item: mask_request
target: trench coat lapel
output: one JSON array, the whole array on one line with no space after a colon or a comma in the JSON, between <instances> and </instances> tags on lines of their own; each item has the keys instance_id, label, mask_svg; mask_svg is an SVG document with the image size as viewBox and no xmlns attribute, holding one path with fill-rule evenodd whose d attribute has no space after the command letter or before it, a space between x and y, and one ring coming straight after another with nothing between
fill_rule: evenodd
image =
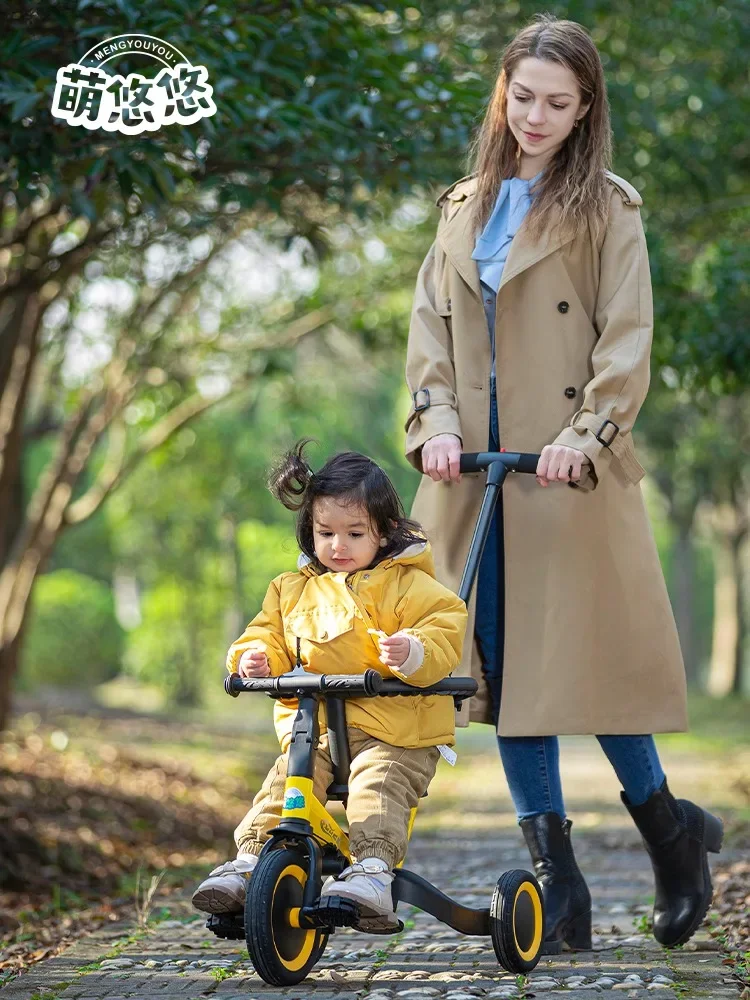
<instances>
[{"instance_id":1,"label":"trench coat lapel","mask_svg":"<svg viewBox=\"0 0 750 1000\"><path fill-rule=\"evenodd\" d=\"M444 251L451 262L476 297L481 301L481 291L477 263L471 257L474 247L475 239L474 228L472 224L472 199L463 202L443 226L439 235L439 240Z\"/></svg>"},{"instance_id":2,"label":"trench coat lapel","mask_svg":"<svg viewBox=\"0 0 750 1000\"><path fill-rule=\"evenodd\" d=\"M539 240L532 241L529 237L525 224L521 226L511 243L498 291L498 295L506 284L521 273L542 260L573 239L573 234L568 231L565 235L561 235L558 224L560 215L560 206L554 205L549 211L548 222Z\"/></svg>"},{"instance_id":3,"label":"trench coat lapel","mask_svg":"<svg viewBox=\"0 0 750 1000\"><path fill-rule=\"evenodd\" d=\"M460 205L457 211L444 223L439 239L442 247L454 266L476 297L481 300L481 290L477 262L471 258L475 243L475 232L472 222L473 196L469 196ZM560 213L559 205L550 209L549 222L540 238L534 241L530 240L525 224L522 224L511 243L498 292L512 279L551 254L573 238L572 234L561 235L557 224Z\"/></svg>"}]
</instances>

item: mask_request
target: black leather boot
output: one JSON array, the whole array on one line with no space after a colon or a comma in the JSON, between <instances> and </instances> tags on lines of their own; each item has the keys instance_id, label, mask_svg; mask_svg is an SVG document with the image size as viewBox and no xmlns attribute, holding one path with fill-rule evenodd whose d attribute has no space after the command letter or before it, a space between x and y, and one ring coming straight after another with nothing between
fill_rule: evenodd
<instances>
[{"instance_id":1,"label":"black leather boot","mask_svg":"<svg viewBox=\"0 0 750 1000\"><path fill-rule=\"evenodd\" d=\"M591 937L591 898L587 885L575 859L570 838L571 821L561 819L557 813L548 812L519 821L533 862L535 874L542 890L545 914L545 933L541 954L559 954L565 942L571 950L590 950L592 946Z\"/></svg>"},{"instance_id":2,"label":"black leather boot","mask_svg":"<svg viewBox=\"0 0 750 1000\"><path fill-rule=\"evenodd\" d=\"M653 933L657 941L667 948L685 943L702 923L712 900L712 885L706 852L720 852L723 836L723 821L688 800L675 800L668 788L666 778L661 787L642 805L632 807L623 791L620 796L641 834L653 868L655 883L655 901L653 915Z\"/></svg>"}]
</instances>

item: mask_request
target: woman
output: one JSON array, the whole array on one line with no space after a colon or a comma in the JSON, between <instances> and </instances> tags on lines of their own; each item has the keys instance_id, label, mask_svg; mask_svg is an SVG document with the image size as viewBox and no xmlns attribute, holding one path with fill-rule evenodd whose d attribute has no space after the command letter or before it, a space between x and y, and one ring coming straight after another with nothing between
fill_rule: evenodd
<instances>
[{"instance_id":1,"label":"woman","mask_svg":"<svg viewBox=\"0 0 750 1000\"><path fill-rule=\"evenodd\" d=\"M666 947L682 943L696 931L710 904L712 890L706 852L720 850L721 820L670 794L651 733L686 729L685 677L674 621L639 485L642 474L630 433L648 387L652 318L650 275L636 189L607 170L611 154L609 111L601 62L592 40L580 25L543 15L510 42L475 148L475 172L443 192L437 238L419 273L407 353L407 381L414 402L407 421L406 457L424 475L412 510L433 542L439 580L457 589L482 497L483 477L459 476L460 453L490 449L541 453L536 477L509 477L481 563L461 665L481 682L469 718L496 724L503 765L525 838L546 899L546 953L591 946L591 901L573 853L560 784L558 734L596 734L623 786L622 798L644 840L655 874L654 935Z\"/></svg>"}]
</instances>

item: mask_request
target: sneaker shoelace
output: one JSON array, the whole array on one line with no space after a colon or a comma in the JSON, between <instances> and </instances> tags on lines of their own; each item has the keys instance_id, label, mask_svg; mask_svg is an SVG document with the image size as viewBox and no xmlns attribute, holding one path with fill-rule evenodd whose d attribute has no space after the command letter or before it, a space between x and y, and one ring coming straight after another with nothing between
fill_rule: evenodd
<instances>
[{"instance_id":1,"label":"sneaker shoelace","mask_svg":"<svg viewBox=\"0 0 750 1000\"><path fill-rule=\"evenodd\" d=\"M360 863L355 863L336 876L336 881L348 881L351 877L364 876L381 890L385 890L390 884L392 880L392 876L390 872L387 868L377 867L373 865L364 865Z\"/></svg>"}]
</instances>

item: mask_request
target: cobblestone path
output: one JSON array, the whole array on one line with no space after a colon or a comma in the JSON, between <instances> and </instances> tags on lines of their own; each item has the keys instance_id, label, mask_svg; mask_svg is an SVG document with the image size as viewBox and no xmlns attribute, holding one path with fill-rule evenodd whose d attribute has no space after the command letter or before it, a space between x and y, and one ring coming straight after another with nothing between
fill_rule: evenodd
<instances>
[{"instance_id":1,"label":"cobblestone path","mask_svg":"<svg viewBox=\"0 0 750 1000\"><path fill-rule=\"evenodd\" d=\"M172 916L143 934L124 938L121 927L89 936L59 956L36 966L3 988L3 1000L189 1000L212 997L221 1000L251 1000L274 996L316 1000L353 997L369 1000L493 1000L549 995L581 1000L601 993L615 998L698 997L722 1000L737 997L737 990L727 979L715 944L704 927L686 947L667 952L637 928L652 891L649 866L634 831L610 830L605 826L576 836L576 851L594 897L594 951L543 958L535 971L524 979L506 973L498 965L489 939L462 936L424 913L406 908L400 915L408 923L403 933L392 937L368 936L347 929L333 935L319 964L305 982L289 990L267 987L253 970L242 942L221 942L206 931L185 898L172 908ZM418 833L410 849L409 866L461 901L474 906L489 905L494 882L504 869L529 866L517 827L490 832Z\"/></svg>"}]
</instances>

